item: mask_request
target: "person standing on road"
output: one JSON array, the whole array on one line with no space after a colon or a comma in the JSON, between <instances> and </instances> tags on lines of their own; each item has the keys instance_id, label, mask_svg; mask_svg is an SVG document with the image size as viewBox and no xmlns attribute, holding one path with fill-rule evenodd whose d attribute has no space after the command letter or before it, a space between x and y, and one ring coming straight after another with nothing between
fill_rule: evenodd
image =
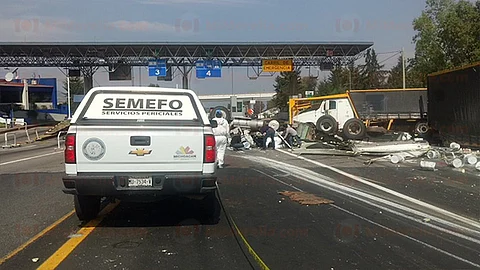
<instances>
[{"instance_id":1,"label":"person standing on road","mask_svg":"<svg viewBox=\"0 0 480 270\"><path fill-rule=\"evenodd\" d=\"M221 110L217 110L215 114L215 118L211 119L216 121L217 123L217 127L212 129L215 136L218 165L219 168L223 168L225 152L227 144L227 137L229 133L229 125L227 120L223 118L223 114Z\"/></svg>"}]
</instances>

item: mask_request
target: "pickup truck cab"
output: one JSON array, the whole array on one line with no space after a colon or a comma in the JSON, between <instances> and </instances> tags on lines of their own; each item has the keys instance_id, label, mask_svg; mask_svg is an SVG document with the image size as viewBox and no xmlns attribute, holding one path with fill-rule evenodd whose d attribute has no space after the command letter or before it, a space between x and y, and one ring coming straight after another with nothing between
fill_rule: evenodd
<instances>
[{"instance_id":1,"label":"pickup truck cab","mask_svg":"<svg viewBox=\"0 0 480 270\"><path fill-rule=\"evenodd\" d=\"M121 200L146 202L159 200L166 197L182 195L202 199L202 203L209 209L216 203L216 154L215 139L212 132L215 122L210 123L200 101L195 93L190 90L150 87L98 87L90 90L82 101L72 118L65 142L65 160L64 193L74 195L75 212L80 220L88 220L96 217L100 209L100 202L103 197L116 198Z\"/></svg>"}]
</instances>

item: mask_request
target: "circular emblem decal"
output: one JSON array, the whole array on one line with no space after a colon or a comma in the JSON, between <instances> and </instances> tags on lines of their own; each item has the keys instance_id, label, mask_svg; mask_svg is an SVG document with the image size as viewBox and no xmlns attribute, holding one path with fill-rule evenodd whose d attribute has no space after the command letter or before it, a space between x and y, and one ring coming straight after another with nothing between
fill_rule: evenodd
<instances>
[{"instance_id":1,"label":"circular emblem decal","mask_svg":"<svg viewBox=\"0 0 480 270\"><path fill-rule=\"evenodd\" d=\"M84 155L87 159L95 161L100 159L104 156L105 152L105 146L103 142L99 139L95 138L91 138L93 139L88 139L83 145L82 149Z\"/></svg>"}]
</instances>

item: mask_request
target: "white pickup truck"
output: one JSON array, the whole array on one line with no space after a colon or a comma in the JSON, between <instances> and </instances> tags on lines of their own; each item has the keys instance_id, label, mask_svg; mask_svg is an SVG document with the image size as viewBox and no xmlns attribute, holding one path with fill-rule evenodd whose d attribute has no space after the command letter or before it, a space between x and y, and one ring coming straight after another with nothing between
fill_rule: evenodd
<instances>
[{"instance_id":1,"label":"white pickup truck","mask_svg":"<svg viewBox=\"0 0 480 270\"><path fill-rule=\"evenodd\" d=\"M215 196L216 184L216 155L215 140L212 130L216 123L209 121L201 103L196 94L190 90L149 87L100 87L91 89L82 101L72 118L65 142L65 166L66 174L63 178L64 187L63 193L73 194L76 213L80 220L89 220L95 218L100 210L101 197L116 198L125 201L155 201L170 196L184 195L191 198L201 199L207 215L213 214L214 205L218 203Z\"/></svg>"}]
</instances>

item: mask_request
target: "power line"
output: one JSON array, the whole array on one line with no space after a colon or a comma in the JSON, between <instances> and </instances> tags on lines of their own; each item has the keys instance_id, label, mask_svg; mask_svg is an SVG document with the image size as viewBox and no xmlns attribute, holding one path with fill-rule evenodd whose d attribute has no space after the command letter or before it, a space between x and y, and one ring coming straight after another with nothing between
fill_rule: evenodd
<instances>
[{"instance_id":1,"label":"power line","mask_svg":"<svg viewBox=\"0 0 480 270\"><path fill-rule=\"evenodd\" d=\"M380 62L379 63L379 64L383 64L384 63L390 59L400 54L401 53L396 53L398 54L395 54L391 56Z\"/></svg>"}]
</instances>

